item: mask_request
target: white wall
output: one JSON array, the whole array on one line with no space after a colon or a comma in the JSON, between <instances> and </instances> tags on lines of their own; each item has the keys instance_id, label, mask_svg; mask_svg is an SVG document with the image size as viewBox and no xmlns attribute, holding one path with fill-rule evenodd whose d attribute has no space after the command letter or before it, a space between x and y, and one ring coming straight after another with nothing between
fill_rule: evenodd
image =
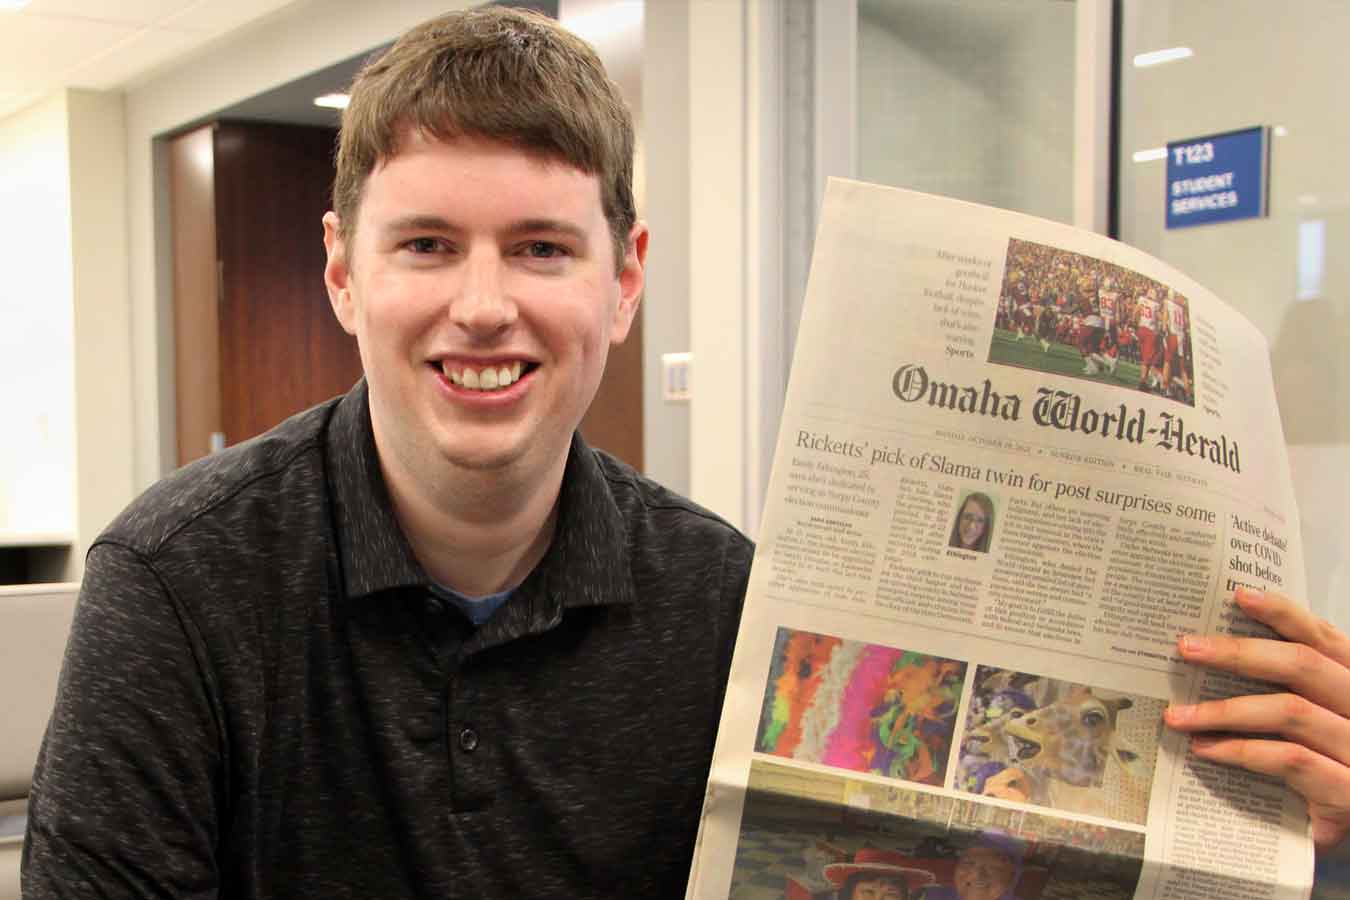
<instances>
[{"instance_id":1,"label":"white wall","mask_svg":"<svg viewBox=\"0 0 1350 900\"><path fill-rule=\"evenodd\" d=\"M643 300L644 442L645 468L650 475L670 488L686 495L690 489L690 405L664 401L662 389L662 353L690 350L690 141L689 4L683 0L650 0L644 14L644 49L641 88L644 114L641 129L645 175L645 216L652 234L647 271L647 285Z\"/></svg>"},{"instance_id":2,"label":"white wall","mask_svg":"<svg viewBox=\"0 0 1350 900\"><path fill-rule=\"evenodd\" d=\"M74 321L75 470L77 489L76 542L60 579L79 580L87 546L136 492L132 464L134 440L132 398L131 313L126 247L125 122L121 92L67 91L70 160L72 290Z\"/></svg>"},{"instance_id":3,"label":"white wall","mask_svg":"<svg viewBox=\"0 0 1350 900\"><path fill-rule=\"evenodd\" d=\"M752 525L745 497L747 453L747 368L746 324L747 270L754 262L747 259L746 80L746 5L738 0L695 0L689 4L689 255L688 259L691 349L690 496L745 530Z\"/></svg>"},{"instance_id":4,"label":"white wall","mask_svg":"<svg viewBox=\"0 0 1350 900\"><path fill-rule=\"evenodd\" d=\"M0 444L0 540L16 544L50 543L61 537L69 552L45 552L30 559L30 576L43 580L74 580L80 576L85 548L131 496L130 339L125 247L124 136L121 95L74 90L60 92L0 122L0 272L0 312L6 325L0 333L0 378L6 400L7 432Z\"/></svg>"},{"instance_id":5,"label":"white wall","mask_svg":"<svg viewBox=\"0 0 1350 900\"><path fill-rule=\"evenodd\" d=\"M5 437L0 442L0 542L20 540L23 535L73 536L75 529L75 488L74 325L72 287L71 214L66 96L60 93L0 121L0 297L0 380L4 397Z\"/></svg>"},{"instance_id":6,"label":"white wall","mask_svg":"<svg viewBox=\"0 0 1350 900\"><path fill-rule=\"evenodd\" d=\"M860 0L858 7L858 166L861 179L998 206L1067 222L1073 221L1075 5L1062 3L1018 4L973 0L951 3L928 0Z\"/></svg>"}]
</instances>

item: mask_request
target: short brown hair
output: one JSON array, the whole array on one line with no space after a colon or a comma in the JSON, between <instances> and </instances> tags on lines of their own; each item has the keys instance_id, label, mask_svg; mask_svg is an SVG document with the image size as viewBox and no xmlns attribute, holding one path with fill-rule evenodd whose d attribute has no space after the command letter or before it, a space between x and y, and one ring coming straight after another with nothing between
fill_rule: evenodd
<instances>
[{"instance_id":1,"label":"short brown hair","mask_svg":"<svg viewBox=\"0 0 1350 900\"><path fill-rule=\"evenodd\" d=\"M634 137L631 115L592 47L547 17L530 11L494 6L447 14L424 23L404 34L389 50L363 68L355 78L339 135L333 201L344 239L353 237L365 181L376 165L398 154L400 140L409 128L442 140L469 135L497 140L568 164L600 180L602 205L613 239L617 268L622 268L627 237L636 219L632 183Z\"/></svg>"}]
</instances>

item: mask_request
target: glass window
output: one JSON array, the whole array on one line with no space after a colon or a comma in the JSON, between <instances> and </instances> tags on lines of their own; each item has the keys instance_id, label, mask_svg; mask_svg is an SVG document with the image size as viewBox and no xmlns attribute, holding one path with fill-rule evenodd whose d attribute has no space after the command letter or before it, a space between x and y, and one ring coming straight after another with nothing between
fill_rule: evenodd
<instances>
[{"instance_id":1,"label":"glass window","mask_svg":"<svg viewBox=\"0 0 1350 900\"><path fill-rule=\"evenodd\" d=\"M1299 504L1308 578L1308 603L1345 629L1350 619L1350 391L1350 166L1350 95L1345 91L1344 38L1350 31L1350 6L1338 0L1306 0L1274 9L1263 0L1227 0L1217 21L1215 5L1207 0L1123 0L1122 11L1119 231L1121 239L1164 259L1201 282L1249 318L1270 342L1275 383ZM1147 153L1169 143L1253 126L1271 128L1268 217L1169 230L1165 228L1165 158ZM1135 55L1177 49L1172 62L1136 66Z\"/></svg>"},{"instance_id":2,"label":"glass window","mask_svg":"<svg viewBox=\"0 0 1350 900\"><path fill-rule=\"evenodd\" d=\"M958 198L1068 222L1072 221L1075 47L1075 4L1031 0L857 0L857 175L863 180Z\"/></svg>"}]
</instances>

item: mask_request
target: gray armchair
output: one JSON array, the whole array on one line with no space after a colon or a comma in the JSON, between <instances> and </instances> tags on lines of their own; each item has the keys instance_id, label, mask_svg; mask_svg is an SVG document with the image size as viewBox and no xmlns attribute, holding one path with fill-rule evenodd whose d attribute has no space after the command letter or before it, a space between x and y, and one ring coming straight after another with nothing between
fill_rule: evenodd
<instances>
[{"instance_id":1,"label":"gray armchair","mask_svg":"<svg viewBox=\"0 0 1350 900\"><path fill-rule=\"evenodd\" d=\"M35 761L54 702L58 677L78 592L77 584L49 584L43 585L0 586L0 720L3 736L0 740L0 900L19 900L19 870L27 800Z\"/></svg>"}]
</instances>

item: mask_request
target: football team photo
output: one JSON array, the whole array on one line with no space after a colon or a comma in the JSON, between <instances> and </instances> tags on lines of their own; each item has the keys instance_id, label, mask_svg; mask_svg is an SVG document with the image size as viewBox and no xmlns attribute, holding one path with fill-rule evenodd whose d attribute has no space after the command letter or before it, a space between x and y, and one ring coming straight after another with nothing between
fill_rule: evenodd
<instances>
[{"instance_id":1,"label":"football team photo","mask_svg":"<svg viewBox=\"0 0 1350 900\"><path fill-rule=\"evenodd\" d=\"M1195 380L1189 299L1146 276L1096 258L1028 241L1010 239L988 361L1130 388L1195 406Z\"/></svg>"}]
</instances>

